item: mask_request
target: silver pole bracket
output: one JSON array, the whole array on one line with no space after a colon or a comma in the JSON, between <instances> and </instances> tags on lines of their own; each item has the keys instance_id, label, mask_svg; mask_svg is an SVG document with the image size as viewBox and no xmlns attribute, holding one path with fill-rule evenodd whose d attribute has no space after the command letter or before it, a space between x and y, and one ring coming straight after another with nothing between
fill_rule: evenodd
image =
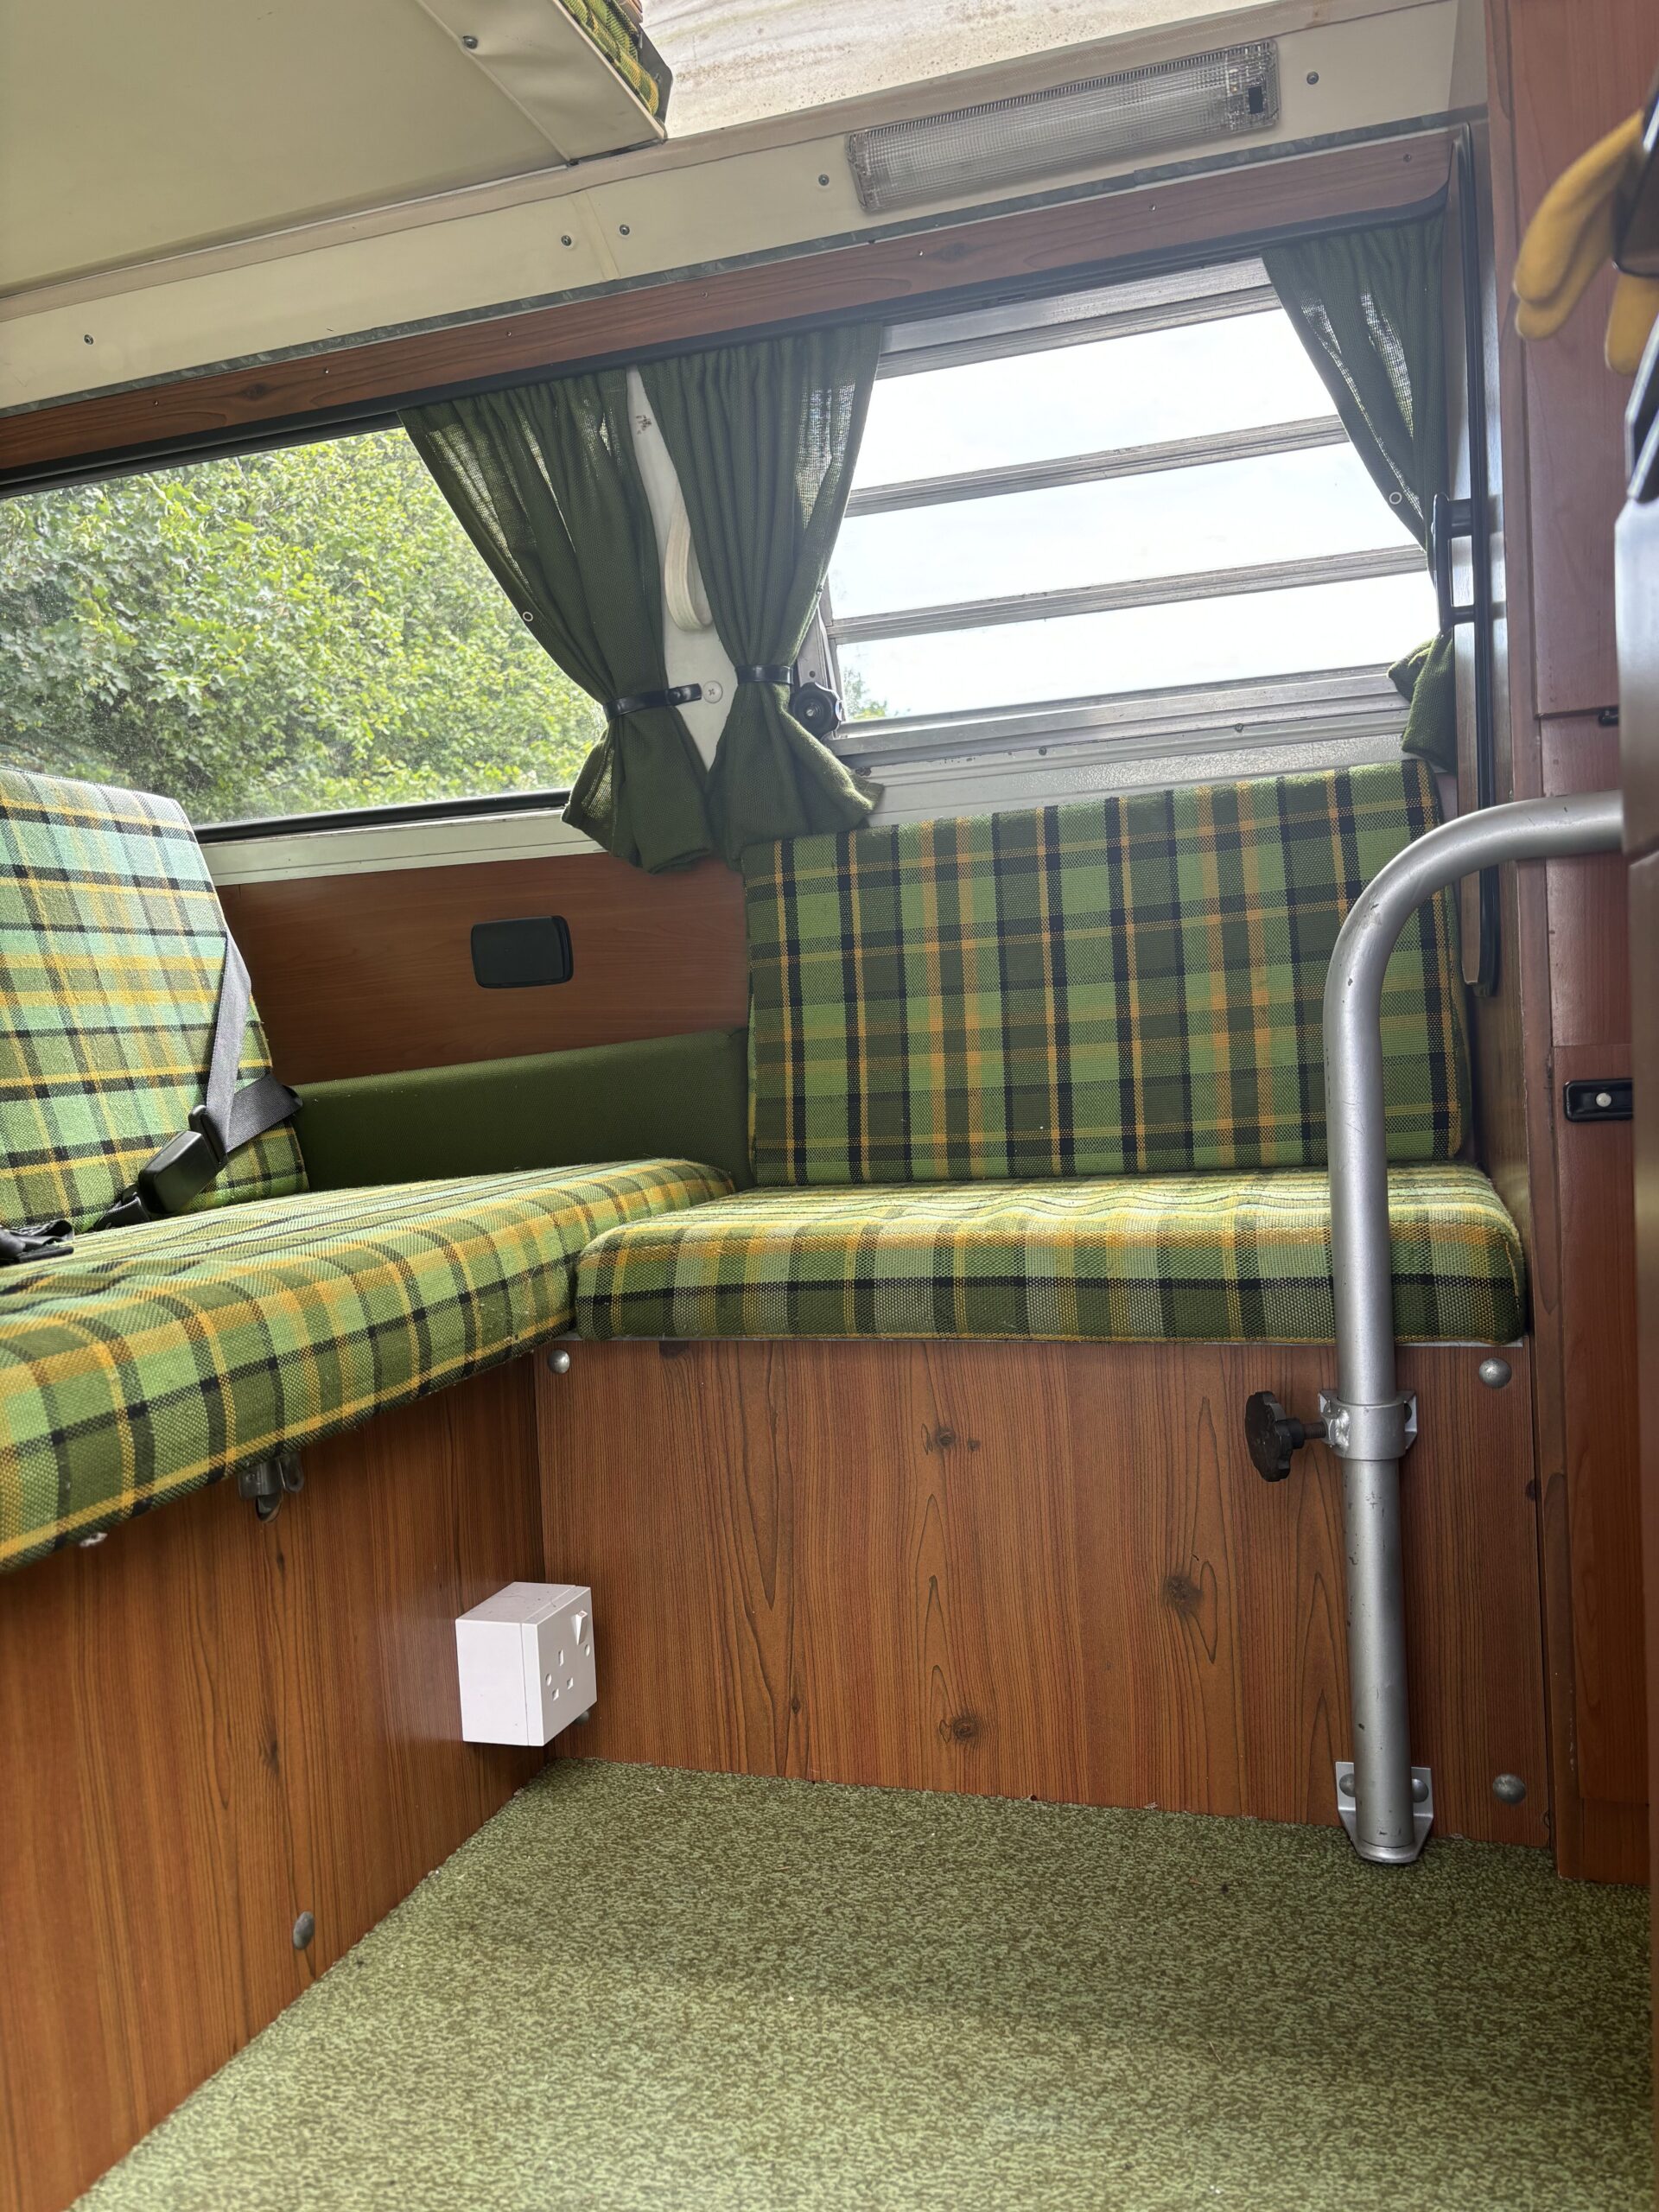
<instances>
[{"instance_id":1,"label":"silver pole bracket","mask_svg":"<svg viewBox=\"0 0 1659 2212\"><path fill-rule=\"evenodd\" d=\"M1426 1767L1411 1768L1414 1842L1409 1853L1389 1850L1389 1863L1411 1863L1421 1853L1432 1829L1434 1815L1431 1770ZM1350 1840L1358 1846L1355 1768L1351 1761L1338 1761L1335 1765L1338 1811Z\"/></svg>"},{"instance_id":2,"label":"silver pole bracket","mask_svg":"<svg viewBox=\"0 0 1659 2212\"><path fill-rule=\"evenodd\" d=\"M1404 1393L1395 1398L1376 1405L1344 1402L1336 1391L1321 1391L1320 1404L1327 1446L1340 1459L1398 1461L1416 1439L1418 1432L1417 1401L1414 1393Z\"/></svg>"}]
</instances>

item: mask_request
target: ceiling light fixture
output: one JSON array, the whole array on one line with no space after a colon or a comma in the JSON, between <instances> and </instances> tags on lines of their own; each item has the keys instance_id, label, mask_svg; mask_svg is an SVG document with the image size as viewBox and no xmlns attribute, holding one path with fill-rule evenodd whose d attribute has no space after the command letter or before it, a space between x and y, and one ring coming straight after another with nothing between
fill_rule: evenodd
<instances>
[{"instance_id":1,"label":"ceiling light fixture","mask_svg":"<svg viewBox=\"0 0 1659 2212\"><path fill-rule=\"evenodd\" d=\"M928 118L881 125L849 135L846 147L861 206L871 213L882 213L1033 181L1138 154L1264 130L1277 124L1280 110L1276 43L1267 39Z\"/></svg>"}]
</instances>

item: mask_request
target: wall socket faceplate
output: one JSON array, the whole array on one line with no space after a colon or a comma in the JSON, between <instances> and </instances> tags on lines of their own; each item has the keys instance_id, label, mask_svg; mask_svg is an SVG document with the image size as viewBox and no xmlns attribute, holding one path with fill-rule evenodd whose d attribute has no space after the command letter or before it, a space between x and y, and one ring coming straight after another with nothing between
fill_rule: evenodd
<instances>
[{"instance_id":1,"label":"wall socket faceplate","mask_svg":"<svg viewBox=\"0 0 1659 2212\"><path fill-rule=\"evenodd\" d=\"M590 1711L596 1695L591 1594L584 1586L515 1581L460 1618L455 1623L463 1740L531 1746L543 1745Z\"/></svg>"}]
</instances>

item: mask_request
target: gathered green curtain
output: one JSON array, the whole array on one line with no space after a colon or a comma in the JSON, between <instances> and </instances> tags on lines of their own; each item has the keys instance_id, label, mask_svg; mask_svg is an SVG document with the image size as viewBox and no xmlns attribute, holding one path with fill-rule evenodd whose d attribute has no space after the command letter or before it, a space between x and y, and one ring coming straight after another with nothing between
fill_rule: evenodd
<instances>
[{"instance_id":1,"label":"gathered green curtain","mask_svg":"<svg viewBox=\"0 0 1659 2212\"><path fill-rule=\"evenodd\" d=\"M1443 215L1293 241L1263 251L1268 273L1360 457L1379 489L1427 551L1432 498L1449 489L1442 289ZM1448 772L1458 766L1453 639L1445 631L1395 664L1389 673L1408 702L1403 747Z\"/></svg>"},{"instance_id":2,"label":"gathered green curtain","mask_svg":"<svg viewBox=\"0 0 1659 2212\"><path fill-rule=\"evenodd\" d=\"M601 702L666 690L660 572L652 517L634 454L624 370L561 378L409 410L403 417L407 432L484 559L552 659ZM583 766L564 817L615 855L651 873L688 864L715 849L705 803L706 770L677 709L652 708L608 717L606 734Z\"/></svg>"},{"instance_id":3,"label":"gathered green curtain","mask_svg":"<svg viewBox=\"0 0 1659 2212\"><path fill-rule=\"evenodd\" d=\"M792 664L804 642L841 525L880 350L880 327L853 325L689 354L643 366L642 378L681 484L701 574L719 637L738 669ZM738 682L707 784L707 811L718 849L733 863L747 844L858 826L868 817L880 788L849 770L788 712L788 687L771 682Z\"/></svg>"}]
</instances>

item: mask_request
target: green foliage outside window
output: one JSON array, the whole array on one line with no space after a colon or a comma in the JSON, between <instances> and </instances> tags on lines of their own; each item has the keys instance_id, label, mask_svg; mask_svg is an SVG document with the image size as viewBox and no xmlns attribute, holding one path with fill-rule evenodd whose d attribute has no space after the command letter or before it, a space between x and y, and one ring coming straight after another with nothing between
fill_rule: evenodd
<instances>
[{"instance_id":1,"label":"green foliage outside window","mask_svg":"<svg viewBox=\"0 0 1659 2212\"><path fill-rule=\"evenodd\" d=\"M402 431L389 431L46 493L0 503L0 755L27 767L170 793L200 822L567 785L603 727L600 709L550 661L489 575Z\"/></svg>"}]
</instances>

